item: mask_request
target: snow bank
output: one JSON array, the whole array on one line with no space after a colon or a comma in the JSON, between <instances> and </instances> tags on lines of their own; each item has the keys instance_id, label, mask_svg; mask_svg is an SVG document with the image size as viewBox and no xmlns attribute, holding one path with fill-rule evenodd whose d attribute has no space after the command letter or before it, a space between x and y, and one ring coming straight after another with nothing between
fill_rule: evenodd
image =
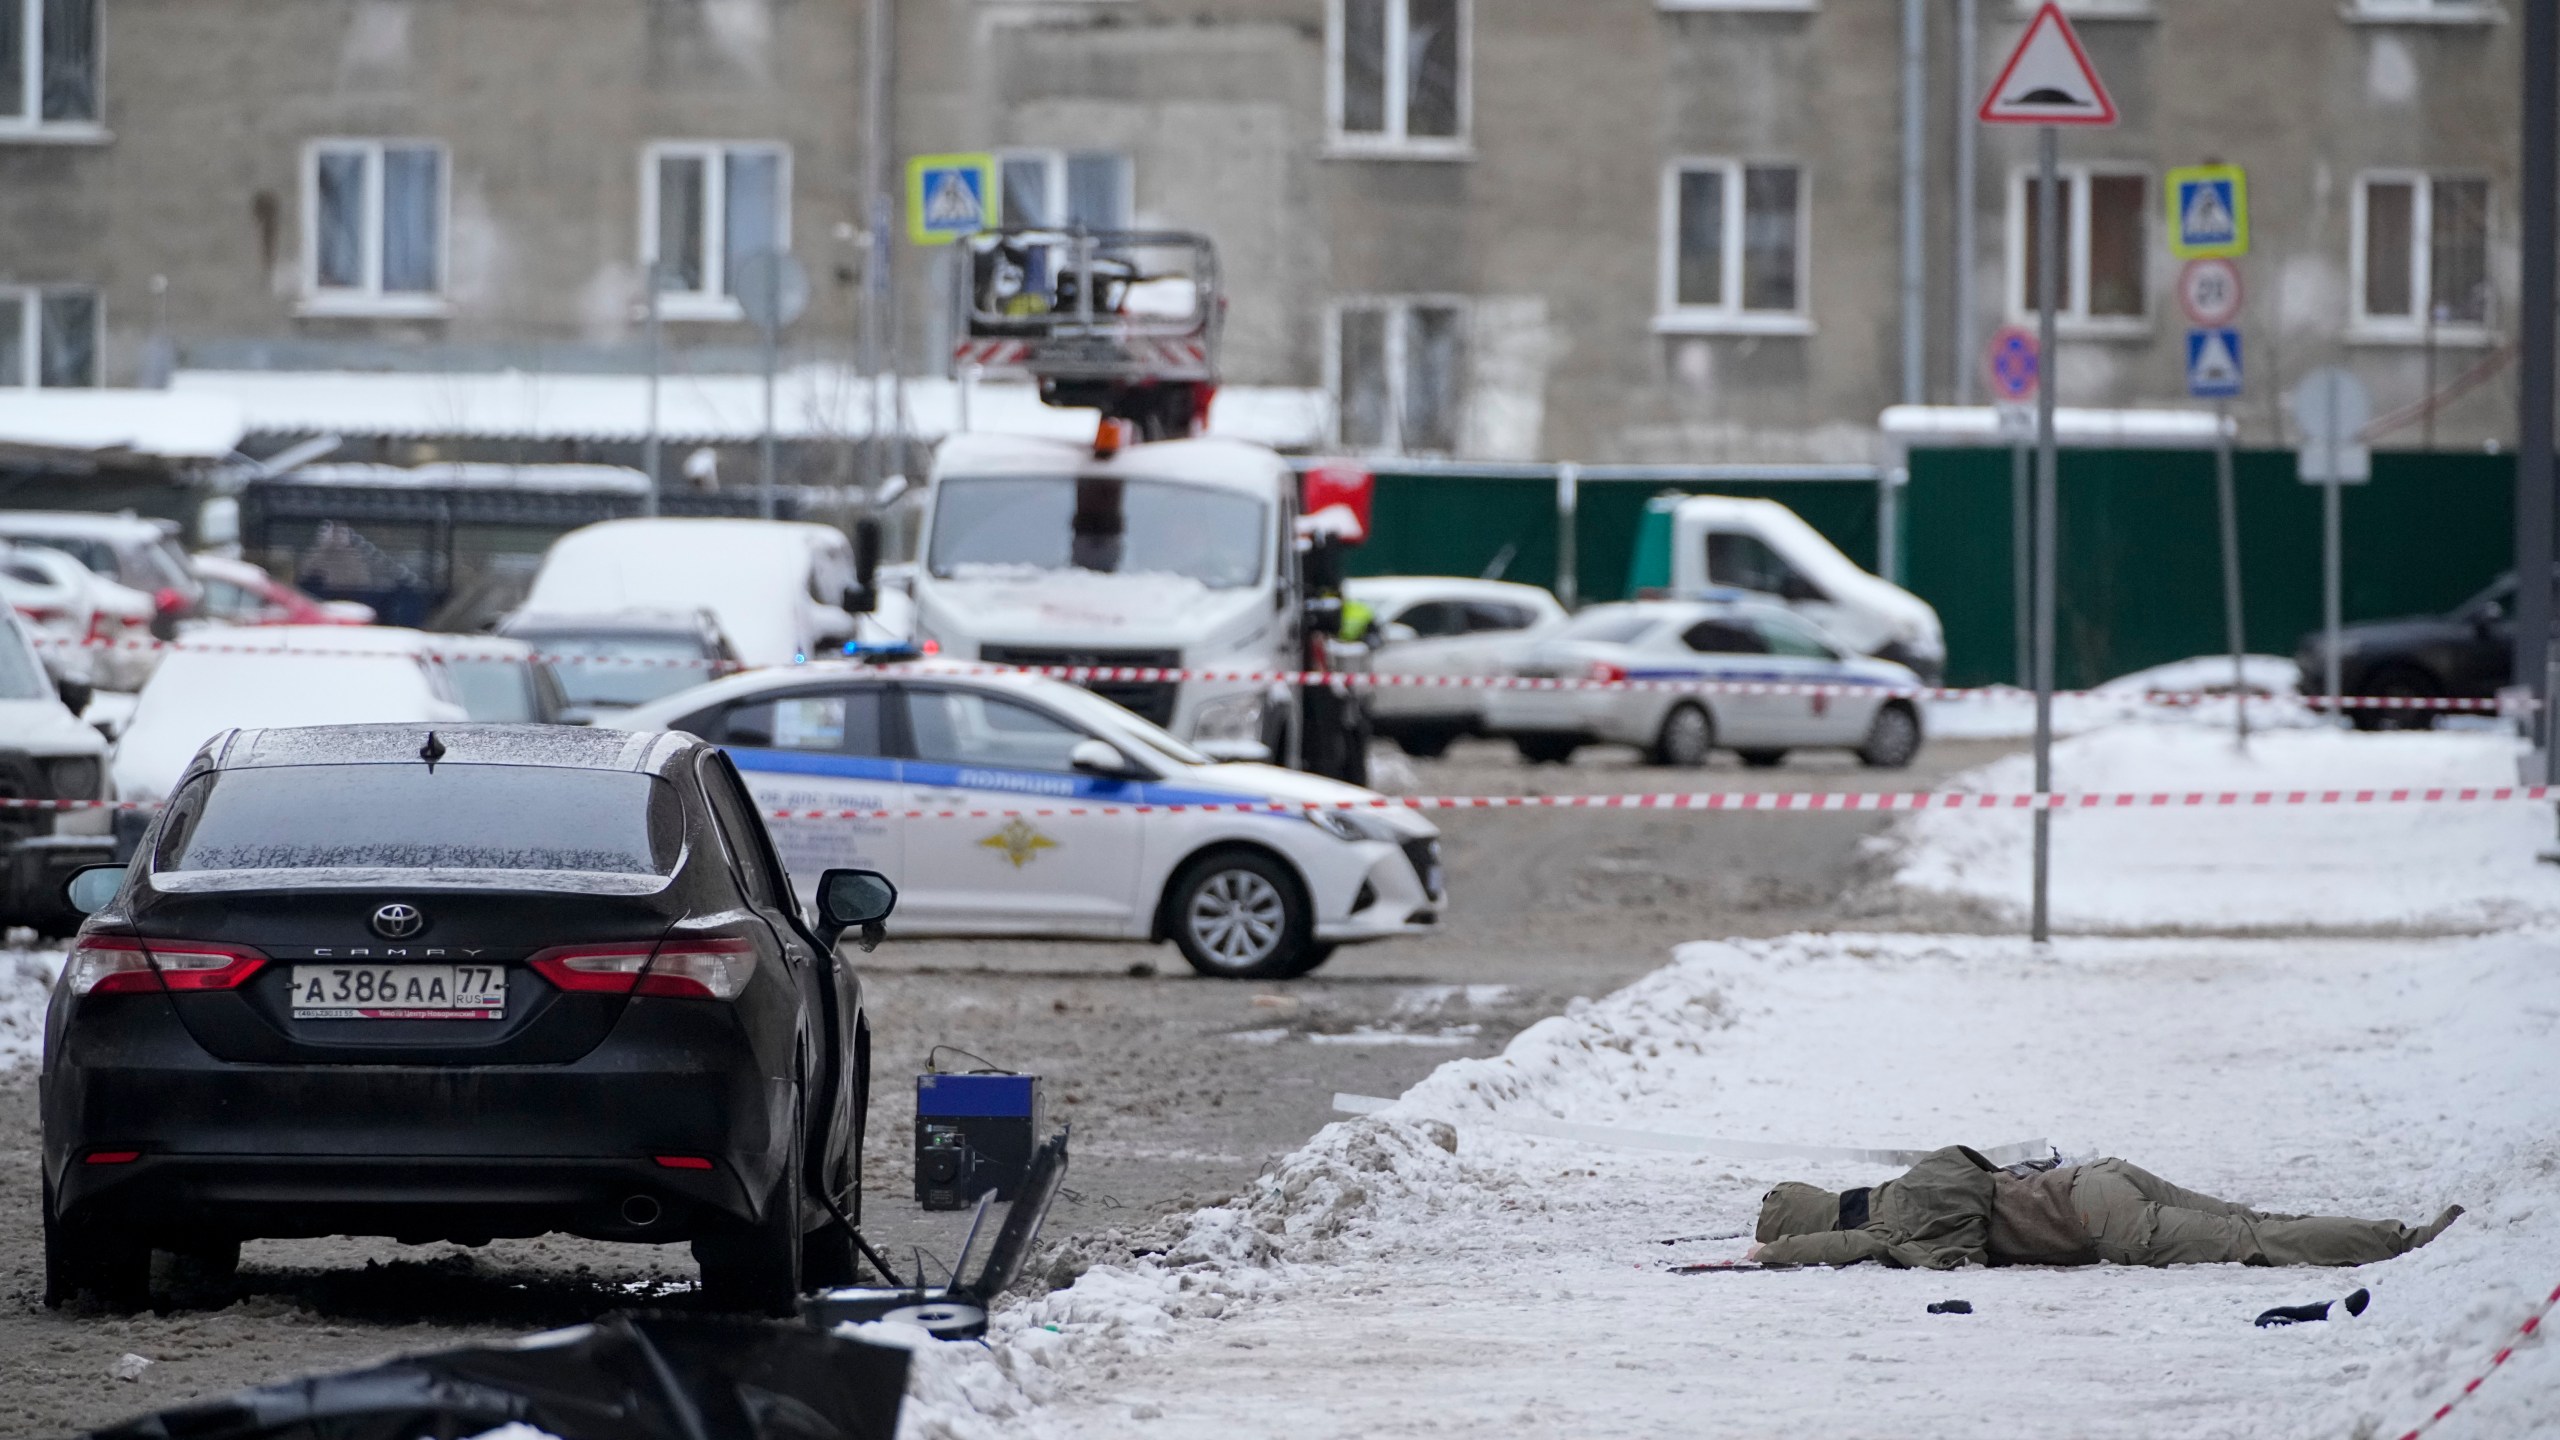
<instances>
[{"instance_id":1,"label":"snow bank","mask_svg":"<svg viewBox=\"0 0 2560 1440\"><path fill-rule=\"evenodd\" d=\"M2396 1434L2452 1395L2560 1276L2560 980L2545 935L2478 940L2311 943L2079 940L2040 953L2009 939L1842 936L1691 946L1664 972L1525 1031L1501 1057L1447 1064L1381 1117L1328 1128L1238 1205L1199 1216L1192 1242L1232 1232L1180 1273L1228 1286L1278 1248L1272 1304L1156 1307L1123 1344L1049 1341L1048 1404L1018 1412L1015 1433L1261 1436L1839 1434L1937 1436L2013 1423L2084 1436ZM2455 1199L2473 1212L2431 1248L2352 1272L2205 1267L1666 1274L1665 1263L1740 1254L1762 1191L1784 1177L1842 1187L1890 1178L1879 1166L1679 1158L1516 1137L1467 1123L1504 1114L1821 1144L1920 1146L2048 1133L2079 1158L2120 1153L2183 1184L2283 1209L2423 1217ZM2462 1434L2519 1434L2560 1423L2560 1367L2537 1341L2472 1399ZM2337 1297L2360 1285L2376 1297L2365 1317L2271 1332L2249 1323L2266 1306ZM1142 1276L1176 1275L1174 1254L1157 1267L1099 1272L1026 1311L1065 1314ZM1021 1371L1019 1329L976 1362L984 1373ZM1927 1303L1955 1296L1976 1305L1971 1317L1928 1316Z\"/></svg>"},{"instance_id":2,"label":"snow bank","mask_svg":"<svg viewBox=\"0 0 2560 1440\"><path fill-rule=\"evenodd\" d=\"M2527 803L2061 811L2054 818L2052 904L2056 924L2067 928L2166 931L2280 926L2337 929L2479 930L2560 918L2560 869L2534 859L2555 838L2552 807ZM2509 786L2517 784L2516 741L2495 732L2368 734L2325 728L2256 734L2246 756L2235 751L2229 734L2196 724L2114 724L2055 745L2055 789L2078 792ZM1904 821L1886 843L1898 847L1900 884L2023 911L2031 890L2032 820L2023 812L1926 812ZM2016 793L2033 789L2032 757L2017 754L1968 773L1949 788Z\"/></svg>"},{"instance_id":3,"label":"snow bank","mask_svg":"<svg viewBox=\"0 0 2560 1440\"><path fill-rule=\"evenodd\" d=\"M2232 663L2228 655L2193 657L2121 676L2083 694L2057 696L2054 712L2055 733L2068 736L2123 721L2189 724L2229 731L2233 728ZM1992 686L1965 698L1925 702L1927 734L1942 739L2011 739L2032 737L2034 730L2033 692ZM2243 668L2252 730L2319 726L2327 723L2298 702L2298 667L2283 656L2249 655ZM2166 704L2161 696L2203 696L2208 698Z\"/></svg>"},{"instance_id":4,"label":"snow bank","mask_svg":"<svg viewBox=\"0 0 2560 1440\"><path fill-rule=\"evenodd\" d=\"M41 1059L44 1019L52 987L67 953L60 949L27 950L0 948L0 1068L32 1067Z\"/></svg>"}]
</instances>

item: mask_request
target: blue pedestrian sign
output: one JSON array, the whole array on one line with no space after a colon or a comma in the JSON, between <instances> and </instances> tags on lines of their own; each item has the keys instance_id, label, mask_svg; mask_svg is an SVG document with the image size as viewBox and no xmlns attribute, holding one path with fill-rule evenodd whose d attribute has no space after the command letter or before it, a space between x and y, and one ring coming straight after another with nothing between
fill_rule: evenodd
<instances>
[{"instance_id":1,"label":"blue pedestrian sign","mask_svg":"<svg viewBox=\"0 0 2560 1440\"><path fill-rule=\"evenodd\" d=\"M920 245L949 244L994 227L991 203L995 188L995 158L987 154L948 154L915 157L909 161L907 206L911 241Z\"/></svg>"},{"instance_id":2,"label":"blue pedestrian sign","mask_svg":"<svg viewBox=\"0 0 2560 1440\"><path fill-rule=\"evenodd\" d=\"M2248 197L2245 171L2239 166L2219 164L2174 168L2167 175L2169 237L2171 253L2181 259L2242 257L2249 249Z\"/></svg>"},{"instance_id":3,"label":"blue pedestrian sign","mask_svg":"<svg viewBox=\"0 0 2560 1440\"><path fill-rule=\"evenodd\" d=\"M2187 387L2192 399L2228 399L2240 396L2243 388L2242 340L2238 330L2225 328L2200 328L2187 331Z\"/></svg>"}]
</instances>

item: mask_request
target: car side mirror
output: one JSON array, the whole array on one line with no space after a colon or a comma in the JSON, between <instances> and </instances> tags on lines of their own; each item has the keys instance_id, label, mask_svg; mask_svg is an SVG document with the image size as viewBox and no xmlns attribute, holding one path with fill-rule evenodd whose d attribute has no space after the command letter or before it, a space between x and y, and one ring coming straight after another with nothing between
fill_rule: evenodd
<instances>
[{"instance_id":1,"label":"car side mirror","mask_svg":"<svg viewBox=\"0 0 2560 1440\"><path fill-rule=\"evenodd\" d=\"M1380 645L1409 643L1420 638L1419 634L1412 626L1399 622L1389 622L1379 628L1378 635Z\"/></svg>"},{"instance_id":2,"label":"car side mirror","mask_svg":"<svg viewBox=\"0 0 2560 1440\"><path fill-rule=\"evenodd\" d=\"M65 898L74 911L85 916L105 908L120 890L127 874L127 866L122 864L99 864L85 867L73 873L65 885Z\"/></svg>"},{"instance_id":3,"label":"car side mirror","mask_svg":"<svg viewBox=\"0 0 2560 1440\"><path fill-rule=\"evenodd\" d=\"M559 712L556 723L574 726L593 726L597 718L595 711L590 707L572 705L564 708Z\"/></svg>"},{"instance_id":4,"label":"car side mirror","mask_svg":"<svg viewBox=\"0 0 2560 1440\"><path fill-rule=\"evenodd\" d=\"M830 954L847 931L859 931L862 948L867 952L875 948L885 936L884 922L895 909L897 887L885 876L875 871L856 869L829 869L822 874L816 889L822 942Z\"/></svg>"},{"instance_id":5,"label":"car side mirror","mask_svg":"<svg viewBox=\"0 0 2560 1440\"><path fill-rule=\"evenodd\" d=\"M2474 618L2475 629L2485 632L2506 620L2506 610L2503 604L2494 600L2485 603Z\"/></svg>"},{"instance_id":6,"label":"car side mirror","mask_svg":"<svg viewBox=\"0 0 2560 1440\"><path fill-rule=\"evenodd\" d=\"M1112 779L1138 778L1140 772L1118 748L1103 740L1088 738L1077 743L1069 752L1069 764L1079 772Z\"/></svg>"},{"instance_id":7,"label":"car side mirror","mask_svg":"<svg viewBox=\"0 0 2560 1440\"><path fill-rule=\"evenodd\" d=\"M76 716L84 713L95 696L94 686L88 682L65 678L57 678L56 689L63 704Z\"/></svg>"}]
</instances>

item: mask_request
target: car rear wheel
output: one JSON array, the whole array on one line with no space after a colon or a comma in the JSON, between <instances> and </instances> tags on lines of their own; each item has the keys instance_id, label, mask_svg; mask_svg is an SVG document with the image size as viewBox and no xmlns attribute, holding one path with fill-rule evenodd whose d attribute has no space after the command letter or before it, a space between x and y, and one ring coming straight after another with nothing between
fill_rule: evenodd
<instances>
[{"instance_id":1,"label":"car rear wheel","mask_svg":"<svg viewBox=\"0 0 2560 1440\"><path fill-rule=\"evenodd\" d=\"M1439 758L1464 733L1456 728L1442 727L1420 727L1399 732L1395 738L1403 753L1416 758Z\"/></svg>"},{"instance_id":2,"label":"car rear wheel","mask_svg":"<svg viewBox=\"0 0 2560 1440\"><path fill-rule=\"evenodd\" d=\"M1675 706L1666 716L1648 756L1652 764L1682 768L1695 768L1704 765L1714 744L1714 726L1705 709L1697 704L1685 702Z\"/></svg>"},{"instance_id":3,"label":"car rear wheel","mask_svg":"<svg viewBox=\"0 0 2560 1440\"><path fill-rule=\"evenodd\" d=\"M1755 748L1738 750L1737 756L1746 768L1757 769L1775 768L1783 764L1789 752L1785 749Z\"/></svg>"},{"instance_id":4,"label":"car rear wheel","mask_svg":"<svg viewBox=\"0 0 2560 1440\"><path fill-rule=\"evenodd\" d=\"M1871 768L1900 769L1912 763L1921 748L1922 734L1917 714L1906 704L1892 703L1880 709L1871 724L1867 737L1857 753L1862 763Z\"/></svg>"},{"instance_id":5,"label":"car rear wheel","mask_svg":"<svg viewBox=\"0 0 2560 1440\"><path fill-rule=\"evenodd\" d=\"M2361 688L2367 693L2380 697L2411 698L2432 698L2441 695L2441 688L2429 674L2412 666L2387 666L2375 672ZM2355 729L2366 731L2403 730L2432 730L2438 713L2427 709L2395 709L2358 709L2347 712Z\"/></svg>"},{"instance_id":6,"label":"car rear wheel","mask_svg":"<svg viewBox=\"0 0 2560 1440\"><path fill-rule=\"evenodd\" d=\"M704 1303L715 1310L787 1317L793 1314L803 1287L804 1236L800 1228L804 1149L801 1130L795 1121L786 1163L768 1194L759 1220L746 1230L695 1239L691 1248L699 1265Z\"/></svg>"},{"instance_id":7,"label":"car rear wheel","mask_svg":"<svg viewBox=\"0 0 2560 1440\"><path fill-rule=\"evenodd\" d=\"M1524 760L1532 764L1560 764L1569 762L1580 746L1580 741L1566 736L1524 735L1515 737L1515 747Z\"/></svg>"},{"instance_id":8,"label":"car rear wheel","mask_svg":"<svg viewBox=\"0 0 2560 1440\"><path fill-rule=\"evenodd\" d=\"M148 1304L151 1269L151 1248L136 1239L105 1233L96 1227L66 1221L58 1215L49 1181L43 1191L45 1266L44 1305L57 1309L86 1292L116 1310L138 1310Z\"/></svg>"},{"instance_id":9,"label":"car rear wheel","mask_svg":"<svg viewBox=\"0 0 2560 1440\"><path fill-rule=\"evenodd\" d=\"M1323 958L1314 941L1312 909L1293 874L1280 861L1256 851L1235 850L1209 855L1193 863L1176 882L1170 914L1172 936L1188 962L1204 977L1235 979L1288 978L1314 968Z\"/></svg>"}]
</instances>

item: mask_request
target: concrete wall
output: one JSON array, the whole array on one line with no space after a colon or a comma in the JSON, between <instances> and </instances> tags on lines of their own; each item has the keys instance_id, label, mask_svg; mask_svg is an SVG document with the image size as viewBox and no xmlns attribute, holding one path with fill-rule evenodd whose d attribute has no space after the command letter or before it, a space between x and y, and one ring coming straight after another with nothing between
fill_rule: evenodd
<instances>
[{"instance_id":1,"label":"concrete wall","mask_svg":"<svg viewBox=\"0 0 2560 1440\"><path fill-rule=\"evenodd\" d=\"M1873 458L1875 414L1900 397L1899 0L1814 0L1801 10L1671 8L1658 0L1473 0L1473 138L1465 159L1381 159L1331 154L1325 114L1326 0L905 0L898 8L893 155L1012 146L1115 149L1133 157L1139 223L1204 229L1220 241L1231 286L1230 381L1310 387L1326 383L1329 306L1346 297L1450 295L1469 306L1463 451L1479 456L1711 461ZM795 152L794 245L819 282L795 347L849 352L860 277L862 0L106 0L108 144L0 144L0 281L89 281L106 287L111 381L131 380L153 321L152 275L168 276L167 327L190 365L632 366L640 146L656 138L785 139ZM2347 327L2355 177L2379 166L2475 172L2491 180L2496 320L2488 343L2439 347L2438 386L2496 356L2514 323L2516 24L2363 24L2352 0L2159 1L2136 18L2087 18L2080 29L2125 114L2119 129L2066 135L2065 160L2129 164L2150 175L2212 158L2250 167L2257 249L2247 262L2248 438L2278 444L2280 390L2314 364L2353 365L2387 412L2427 393L2426 347L2352 336ZM452 147L451 316L430 322L298 318L301 145L329 135L431 135ZM1663 167L1683 155L1799 164L1809 214L1803 334L1655 333ZM1974 255L1953 253L1952 152L1971 98L1953 94L1954 0L1931 0L1927 358L1932 399L1956 398L1954 274L1975 275L1974 335L2008 319L2010 173L2032 157L2031 131L1983 133ZM2156 228L2148 244L2148 314L2126 333L2065 339L2058 390L2073 405L2185 404L2175 264ZM912 373L942 369L937 257L898 240L896 348ZM2435 428L2440 444L2476 448L2512 433L2512 372L2447 405ZM699 322L676 327L690 365L748 364L745 326ZM2017 0L1980 0L1982 85L2026 21Z\"/></svg>"}]
</instances>

